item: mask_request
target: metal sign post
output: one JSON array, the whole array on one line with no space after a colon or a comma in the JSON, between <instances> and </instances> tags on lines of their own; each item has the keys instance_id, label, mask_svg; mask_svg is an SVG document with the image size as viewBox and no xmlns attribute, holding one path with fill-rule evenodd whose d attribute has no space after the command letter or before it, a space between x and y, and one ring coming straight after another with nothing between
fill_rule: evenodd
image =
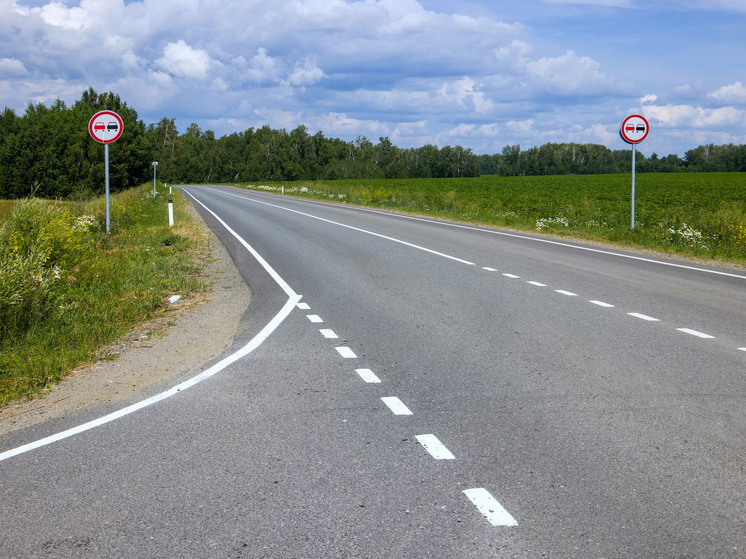
<instances>
[{"instance_id":1,"label":"metal sign post","mask_svg":"<svg viewBox=\"0 0 746 559\"><path fill-rule=\"evenodd\" d=\"M156 196L156 170L158 163L157 161L153 161L152 163L154 171L153 193L153 195L154 199Z\"/></svg>"},{"instance_id":2,"label":"metal sign post","mask_svg":"<svg viewBox=\"0 0 746 559\"><path fill-rule=\"evenodd\" d=\"M623 120L620 129L620 137L627 143L632 144L632 182L631 205L631 228L635 229L635 187L636 165L636 145L644 140L647 136L649 132L649 123L643 116L634 114L627 117Z\"/></svg>"},{"instance_id":3,"label":"metal sign post","mask_svg":"<svg viewBox=\"0 0 746 559\"><path fill-rule=\"evenodd\" d=\"M123 131L123 120L118 114L112 111L104 110L93 115L89 122L88 128L89 132L93 139L100 143L104 143L105 155L105 194L106 216L106 229L107 235L110 231L110 198L109 193L110 189L109 170L109 152L108 145L119 139Z\"/></svg>"}]
</instances>

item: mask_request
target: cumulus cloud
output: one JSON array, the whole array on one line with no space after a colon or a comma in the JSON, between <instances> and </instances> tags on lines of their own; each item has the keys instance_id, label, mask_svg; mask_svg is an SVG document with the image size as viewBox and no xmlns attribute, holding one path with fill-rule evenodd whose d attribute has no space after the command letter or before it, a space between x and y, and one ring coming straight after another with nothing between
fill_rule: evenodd
<instances>
[{"instance_id":1,"label":"cumulus cloud","mask_svg":"<svg viewBox=\"0 0 746 559\"><path fill-rule=\"evenodd\" d=\"M721 87L709 96L714 99L723 103L734 104L746 104L746 87L740 82L736 82L733 84Z\"/></svg>"},{"instance_id":2,"label":"cumulus cloud","mask_svg":"<svg viewBox=\"0 0 746 559\"><path fill-rule=\"evenodd\" d=\"M713 109L686 105L665 105L659 106L651 105L645 107L645 114L654 119L663 126L676 128L681 127L698 129L712 127L720 127L724 125L737 126L746 124L746 111L730 107L717 108Z\"/></svg>"},{"instance_id":3,"label":"cumulus cloud","mask_svg":"<svg viewBox=\"0 0 746 559\"><path fill-rule=\"evenodd\" d=\"M589 57L579 56L573 51L569 49L564 55L554 58L545 57L526 64L527 71L535 80L539 87L550 89L562 94L582 94L586 92L596 92L600 89L609 88L612 84L611 80L600 71L601 64Z\"/></svg>"},{"instance_id":4,"label":"cumulus cloud","mask_svg":"<svg viewBox=\"0 0 746 559\"><path fill-rule=\"evenodd\" d=\"M313 62L307 58L296 64L293 70L284 82L286 84L292 86L303 87L313 85L325 77L324 71Z\"/></svg>"},{"instance_id":5,"label":"cumulus cloud","mask_svg":"<svg viewBox=\"0 0 746 559\"><path fill-rule=\"evenodd\" d=\"M0 58L0 78L5 77L5 78L12 77L20 77L28 75L28 72L23 63L19 60L8 58Z\"/></svg>"},{"instance_id":6,"label":"cumulus cloud","mask_svg":"<svg viewBox=\"0 0 746 559\"><path fill-rule=\"evenodd\" d=\"M175 43L168 43L163 51L163 56L155 62L160 68L173 75L182 78L202 80L207 78L211 63L210 57L206 51L192 48L183 39Z\"/></svg>"}]
</instances>

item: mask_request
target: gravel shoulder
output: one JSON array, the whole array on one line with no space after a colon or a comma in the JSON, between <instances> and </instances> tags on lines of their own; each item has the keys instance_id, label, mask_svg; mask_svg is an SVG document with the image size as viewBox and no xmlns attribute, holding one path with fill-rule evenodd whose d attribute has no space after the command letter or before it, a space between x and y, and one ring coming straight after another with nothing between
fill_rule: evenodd
<instances>
[{"instance_id":1,"label":"gravel shoulder","mask_svg":"<svg viewBox=\"0 0 746 559\"><path fill-rule=\"evenodd\" d=\"M179 300L150 322L139 325L124 337L101 352L107 358L78 368L64 379L52 386L42 395L31 400L12 403L0 408L0 435L42 423L93 406L132 398L154 386L179 379L189 373L195 374L205 364L230 348L239 329L241 320L249 304L250 292L223 245L190 206L194 220L206 230L210 248L204 271L206 280L211 284L211 292Z\"/></svg>"}]
</instances>

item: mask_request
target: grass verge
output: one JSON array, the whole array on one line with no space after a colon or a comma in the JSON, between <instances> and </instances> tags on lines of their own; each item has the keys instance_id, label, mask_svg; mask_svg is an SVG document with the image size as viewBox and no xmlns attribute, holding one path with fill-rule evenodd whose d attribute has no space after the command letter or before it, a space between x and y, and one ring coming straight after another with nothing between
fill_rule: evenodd
<instances>
[{"instance_id":1,"label":"grass verge","mask_svg":"<svg viewBox=\"0 0 746 559\"><path fill-rule=\"evenodd\" d=\"M168 310L167 298L174 293L189 297L209 290L201 273L209 248L207 233L192 220L188 203L178 191L169 196L174 201L175 227L168 228L167 197L160 193L154 200L151 187L145 185L111 197L111 234L105 234L105 203L103 199L77 204L59 203L32 199L17 202L0 227L0 404L31 395L58 380L75 367L102 357L101 348L117 340L134 326Z\"/></svg>"},{"instance_id":2,"label":"grass verge","mask_svg":"<svg viewBox=\"0 0 746 559\"><path fill-rule=\"evenodd\" d=\"M459 221L569 237L744 265L746 261L746 173L644 173L636 176L636 228L631 228L631 176L627 174L506 177L488 176L458 179L372 179L302 182L266 183L239 186L288 194L431 216Z\"/></svg>"}]
</instances>

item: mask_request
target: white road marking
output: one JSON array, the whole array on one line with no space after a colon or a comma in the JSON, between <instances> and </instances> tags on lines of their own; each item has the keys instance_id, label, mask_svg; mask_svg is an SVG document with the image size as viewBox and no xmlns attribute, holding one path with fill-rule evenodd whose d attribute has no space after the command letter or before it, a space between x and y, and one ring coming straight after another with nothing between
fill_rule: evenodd
<instances>
[{"instance_id":1,"label":"white road marking","mask_svg":"<svg viewBox=\"0 0 746 559\"><path fill-rule=\"evenodd\" d=\"M357 355L348 347L344 346L340 346L335 348L340 355L344 358L349 359L353 359L357 358Z\"/></svg>"},{"instance_id":2,"label":"white road marking","mask_svg":"<svg viewBox=\"0 0 746 559\"><path fill-rule=\"evenodd\" d=\"M334 331L330 329L320 329L320 332L325 338L330 339L337 339L338 337Z\"/></svg>"},{"instance_id":3,"label":"white road marking","mask_svg":"<svg viewBox=\"0 0 746 559\"><path fill-rule=\"evenodd\" d=\"M575 293L563 290L555 290L555 292L560 294L572 297L574 297L578 295Z\"/></svg>"},{"instance_id":4,"label":"white road marking","mask_svg":"<svg viewBox=\"0 0 746 559\"><path fill-rule=\"evenodd\" d=\"M500 504L485 488L475 488L463 491L464 493L493 526L510 526L508 527L518 526L517 522Z\"/></svg>"},{"instance_id":5,"label":"white road marking","mask_svg":"<svg viewBox=\"0 0 746 559\"><path fill-rule=\"evenodd\" d=\"M685 328L677 328L677 330L697 337L705 339L714 339L715 337L711 335L696 331L691 329Z\"/></svg>"},{"instance_id":6,"label":"white road marking","mask_svg":"<svg viewBox=\"0 0 746 559\"><path fill-rule=\"evenodd\" d=\"M666 266L742 279L746 279L746 276L714 270L699 268L671 262L662 261L626 254L556 241L540 237L534 237L502 231L495 229L489 229L485 227L471 226L440 221L428 218L404 215L385 211L359 207L354 209L358 211L382 214L399 218L427 222L444 226L469 230L541 243L545 243L572 249L590 252Z\"/></svg>"},{"instance_id":7,"label":"white road marking","mask_svg":"<svg viewBox=\"0 0 746 559\"><path fill-rule=\"evenodd\" d=\"M606 308L614 308L614 305L597 300L590 300L589 302L595 305L600 306Z\"/></svg>"},{"instance_id":8,"label":"white road marking","mask_svg":"<svg viewBox=\"0 0 746 559\"><path fill-rule=\"evenodd\" d=\"M547 285L537 281L527 281L528 284L539 287L546 287Z\"/></svg>"},{"instance_id":9,"label":"white road marking","mask_svg":"<svg viewBox=\"0 0 746 559\"><path fill-rule=\"evenodd\" d=\"M268 324L242 348L235 352L201 373L165 391L146 399L99 418L53 435L4 452L0 453L0 462L23 453L45 446L109 423L156 403L171 397L217 374L232 364L248 355L261 345L280 325L296 307L302 296L297 294L257 252L241 237L210 209L192 195L186 192L190 196L216 218L219 223L245 247L283 290L288 296L288 300Z\"/></svg>"},{"instance_id":10,"label":"white road marking","mask_svg":"<svg viewBox=\"0 0 746 559\"><path fill-rule=\"evenodd\" d=\"M314 219L363 233L407 246L419 250L442 257L471 266L475 266L475 263L418 245L392 237L324 218L278 205L235 194L221 190L207 187L208 189L222 194L247 200L256 203L268 206Z\"/></svg>"},{"instance_id":11,"label":"white road marking","mask_svg":"<svg viewBox=\"0 0 746 559\"><path fill-rule=\"evenodd\" d=\"M626 313L630 316L651 322L657 322L660 320L640 313Z\"/></svg>"},{"instance_id":12,"label":"white road marking","mask_svg":"<svg viewBox=\"0 0 746 559\"><path fill-rule=\"evenodd\" d=\"M482 269L489 272L497 272L497 269L496 269L489 267L483 267Z\"/></svg>"},{"instance_id":13,"label":"white road marking","mask_svg":"<svg viewBox=\"0 0 746 559\"><path fill-rule=\"evenodd\" d=\"M300 310L310 310L310 306L306 303L305 302L301 302L297 304L297 308Z\"/></svg>"},{"instance_id":14,"label":"white road marking","mask_svg":"<svg viewBox=\"0 0 746 559\"><path fill-rule=\"evenodd\" d=\"M740 350L746 352L746 347L741 347L743 348L737 348Z\"/></svg>"},{"instance_id":15,"label":"white road marking","mask_svg":"<svg viewBox=\"0 0 746 559\"><path fill-rule=\"evenodd\" d=\"M323 323L323 320L317 315L307 315L307 318L313 323Z\"/></svg>"},{"instance_id":16,"label":"white road marking","mask_svg":"<svg viewBox=\"0 0 746 559\"><path fill-rule=\"evenodd\" d=\"M395 397L384 397L380 399L389 407L389 409L396 415L413 415L411 411L407 407L399 398Z\"/></svg>"},{"instance_id":17,"label":"white road marking","mask_svg":"<svg viewBox=\"0 0 746 559\"><path fill-rule=\"evenodd\" d=\"M367 383L381 383L381 381L375 374L372 370L368 369L356 369L356 371L363 380Z\"/></svg>"},{"instance_id":18,"label":"white road marking","mask_svg":"<svg viewBox=\"0 0 746 559\"><path fill-rule=\"evenodd\" d=\"M426 434L424 435L417 435L416 438L425 449L437 460L452 460L456 458L439 440L434 434Z\"/></svg>"},{"instance_id":19,"label":"white road marking","mask_svg":"<svg viewBox=\"0 0 746 559\"><path fill-rule=\"evenodd\" d=\"M503 273L502 275L505 277L513 279L520 279L520 276L508 273Z\"/></svg>"}]
</instances>

